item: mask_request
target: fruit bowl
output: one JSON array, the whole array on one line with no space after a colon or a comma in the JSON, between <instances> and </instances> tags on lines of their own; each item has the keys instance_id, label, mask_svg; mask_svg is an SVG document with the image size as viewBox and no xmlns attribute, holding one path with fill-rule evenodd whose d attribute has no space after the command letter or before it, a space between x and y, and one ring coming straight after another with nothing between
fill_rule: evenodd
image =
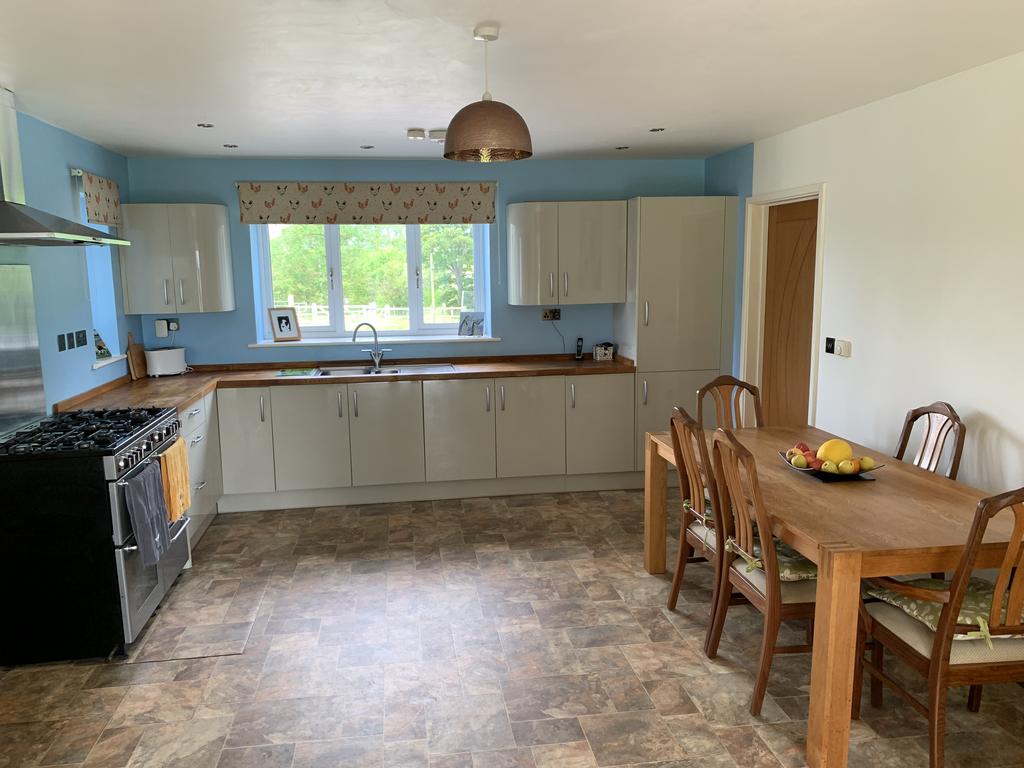
<instances>
[{"instance_id":1,"label":"fruit bowl","mask_svg":"<svg viewBox=\"0 0 1024 768\"><path fill-rule=\"evenodd\" d=\"M837 438L827 441L815 451L802 442L785 451L779 450L779 456L793 470L811 475L824 482L830 482L854 480L875 480L869 474L883 467L885 464L877 464L872 457L854 457L851 445Z\"/></svg>"}]
</instances>

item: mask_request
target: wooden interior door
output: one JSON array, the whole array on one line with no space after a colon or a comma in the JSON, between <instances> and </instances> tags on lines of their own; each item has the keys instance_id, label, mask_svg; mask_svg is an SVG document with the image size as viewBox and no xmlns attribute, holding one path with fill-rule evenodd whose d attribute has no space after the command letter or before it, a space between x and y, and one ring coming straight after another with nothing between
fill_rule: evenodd
<instances>
[{"instance_id":1,"label":"wooden interior door","mask_svg":"<svg viewBox=\"0 0 1024 768\"><path fill-rule=\"evenodd\" d=\"M761 381L761 390L765 423L774 426L802 426L808 423L814 301L817 199L774 206L769 209Z\"/></svg>"}]
</instances>

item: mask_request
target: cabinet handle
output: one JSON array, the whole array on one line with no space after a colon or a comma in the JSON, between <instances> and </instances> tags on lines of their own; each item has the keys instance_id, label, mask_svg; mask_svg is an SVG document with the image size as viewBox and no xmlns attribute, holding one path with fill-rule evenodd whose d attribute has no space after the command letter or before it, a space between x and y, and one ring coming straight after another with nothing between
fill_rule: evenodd
<instances>
[{"instance_id":1,"label":"cabinet handle","mask_svg":"<svg viewBox=\"0 0 1024 768\"><path fill-rule=\"evenodd\" d=\"M489 385L485 387L485 408L486 412L491 412L491 393Z\"/></svg>"},{"instance_id":2,"label":"cabinet handle","mask_svg":"<svg viewBox=\"0 0 1024 768\"><path fill-rule=\"evenodd\" d=\"M259 404L260 418L261 422L265 422L265 411L264 396L260 394L259 400Z\"/></svg>"},{"instance_id":3,"label":"cabinet handle","mask_svg":"<svg viewBox=\"0 0 1024 768\"><path fill-rule=\"evenodd\" d=\"M193 492L198 492L205 488L207 484L207 481L202 481L202 482L194 486L193 487Z\"/></svg>"},{"instance_id":4,"label":"cabinet handle","mask_svg":"<svg viewBox=\"0 0 1024 768\"><path fill-rule=\"evenodd\" d=\"M188 411L187 416L191 418L192 417L199 415L201 411L199 408L195 408Z\"/></svg>"},{"instance_id":5,"label":"cabinet handle","mask_svg":"<svg viewBox=\"0 0 1024 768\"><path fill-rule=\"evenodd\" d=\"M505 388L503 384L499 386L500 402L500 407L502 411L505 411L506 409Z\"/></svg>"},{"instance_id":6,"label":"cabinet handle","mask_svg":"<svg viewBox=\"0 0 1024 768\"><path fill-rule=\"evenodd\" d=\"M649 315L650 317L649 308L649 301L645 300L644 305L644 325L647 326L649 325Z\"/></svg>"},{"instance_id":7,"label":"cabinet handle","mask_svg":"<svg viewBox=\"0 0 1024 768\"><path fill-rule=\"evenodd\" d=\"M646 406L648 402L648 382L647 379L643 380L643 391L642 404Z\"/></svg>"},{"instance_id":8,"label":"cabinet handle","mask_svg":"<svg viewBox=\"0 0 1024 768\"><path fill-rule=\"evenodd\" d=\"M184 292L184 282L183 278L179 278L179 294L180 302L182 305L186 304Z\"/></svg>"},{"instance_id":9,"label":"cabinet handle","mask_svg":"<svg viewBox=\"0 0 1024 768\"><path fill-rule=\"evenodd\" d=\"M555 277L554 272L549 272L549 294L552 299L555 295Z\"/></svg>"},{"instance_id":10,"label":"cabinet handle","mask_svg":"<svg viewBox=\"0 0 1024 768\"><path fill-rule=\"evenodd\" d=\"M358 403L358 391L354 389L353 394L353 418L359 418Z\"/></svg>"},{"instance_id":11,"label":"cabinet handle","mask_svg":"<svg viewBox=\"0 0 1024 768\"><path fill-rule=\"evenodd\" d=\"M568 272L563 272L563 285L564 289L563 292L563 296L568 297L569 293L569 279Z\"/></svg>"},{"instance_id":12,"label":"cabinet handle","mask_svg":"<svg viewBox=\"0 0 1024 768\"><path fill-rule=\"evenodd\" d=\"M570 386L571 400L571 406L574 410L576 406L576 399L575 384L571 382Z\"/></svg>"},{"instance_id":13,"label":"cabinet handle","mask_svg":"<svg viewBox=\"0 0 1024 768\"><path fill-rule=\"evenodd\" d=\"M163 279L163 289L165 305L170 305L169 284L170 281L167 279Z\"/></svg>"},{"instance_id":14,"label":"cabinet handle","mask_svg":"<svg viewBox=\"0 0 1024 768\"><path fill-rule=\"evenodd\" d=\"M337 395L338 413L338 418L344 418L343 409L343 392L339 390Z\"/></svg>"},{"instance_id":15,"label":"cabinet handle","mask_svg":"<svg viewBox=\"0 0 1024 768\"><path fill-rule=\"evenodd\" d=\"M204 437L204 435L198 435L190 441L190 446L194 446L203 441Z\"/></svg>"}]
</instances>

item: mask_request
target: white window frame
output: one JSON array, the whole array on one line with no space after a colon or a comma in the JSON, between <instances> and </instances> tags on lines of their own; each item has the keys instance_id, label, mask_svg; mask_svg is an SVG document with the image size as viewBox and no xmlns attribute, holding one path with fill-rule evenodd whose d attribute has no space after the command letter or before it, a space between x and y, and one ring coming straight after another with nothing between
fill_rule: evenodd
<instances>
[{"instance_id":1,"label":"white window frame","mask_svg":"<svg viewBox=\"0 0 1024 768\"><path fill-rule=\"evenodd\" d=\"M427 336L457 336L458 323L437 324L424 322L421 230L419 224L406 224L406 250L410 324L410 329L379 331L380 337ZM343 309L344 277L341 267L340 240L340 226L336 225L309 225L324 227L325 258L328 282L328 304L331 323L325 326L301 326L303 338L349 337L354 329L346 327ZM269 224L255 225L258 260L257 265L261 299L263 339L271 339L272 335L267 308L274 307L270 250ZM474 247L474 310L486 312L485 293L488 232L486 224L471 224Z\"/></svg>"}]
</instances>

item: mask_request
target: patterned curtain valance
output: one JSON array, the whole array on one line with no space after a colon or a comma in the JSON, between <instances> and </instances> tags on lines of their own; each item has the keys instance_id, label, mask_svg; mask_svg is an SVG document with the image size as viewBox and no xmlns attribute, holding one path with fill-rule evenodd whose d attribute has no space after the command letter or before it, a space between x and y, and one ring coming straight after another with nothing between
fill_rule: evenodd
<instances>
[{"instance_id":1,"label":"patterned curtain valance","mask_svg":"<svg viewBox=\"0 0 1024 768\"><path fill-rule=\"evenodd\" d=\"M82 170L81 175L85 197L87 218L88 222L116 226L121 224L121 219L119 186L117 182Z\"/></svg>"},{"instance_id":2,"label":"patterned curtain valance","mask_svg":"<svg viewBox=\"0 0 1024 768\"><path fill-rule=\"evenodd\" d=\"M246 181L235 183L239 193L240 221L247 224L282 223L339 224L491 223L495 221L495 182L265 182Z\"/></svg>"}]
</instances>

